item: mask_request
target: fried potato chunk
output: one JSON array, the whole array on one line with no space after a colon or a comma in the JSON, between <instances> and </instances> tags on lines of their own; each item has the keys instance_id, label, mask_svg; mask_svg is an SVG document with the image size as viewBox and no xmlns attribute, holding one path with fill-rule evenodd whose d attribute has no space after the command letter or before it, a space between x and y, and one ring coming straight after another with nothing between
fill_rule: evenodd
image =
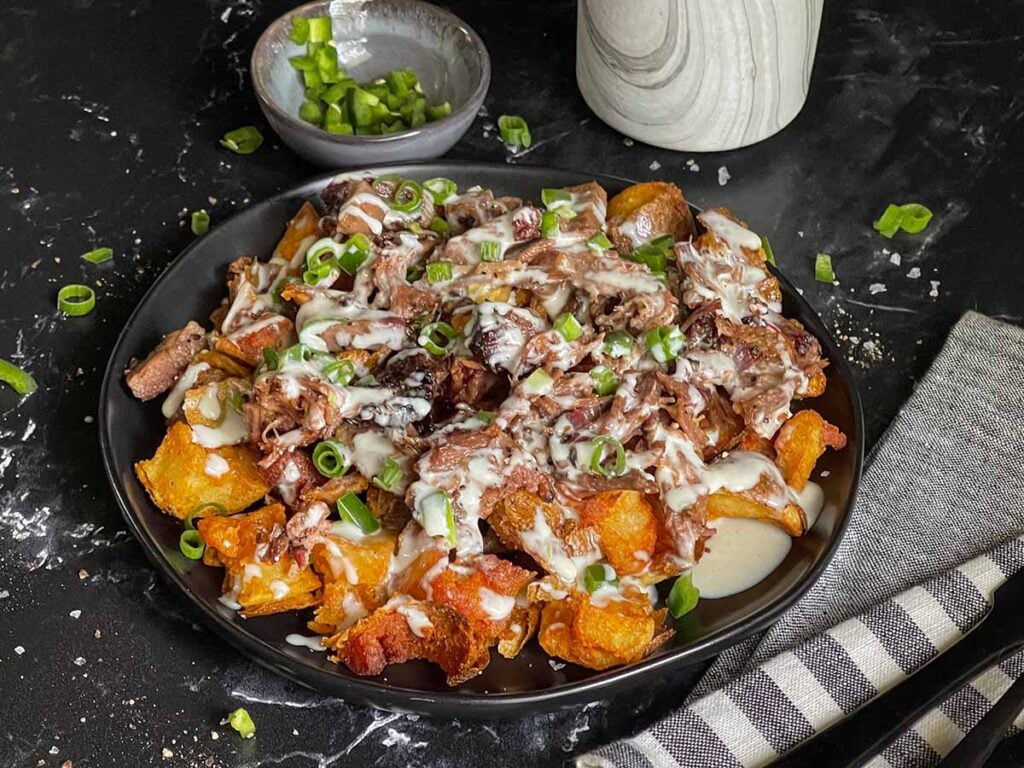
<instances>
[{"instance_id":1,"label":"fried potato chunk","mask_svg":"<svg viewBox=\"0 0 1024 768\"><path fill-rule=\"evenodd\" d=\"M311 565L324 581L323 601L308 627L319 634L334 634L345 629L385 602L386 598L385 585L397 538L394 533L383 531L355 542L338 535L327 534L325 541L315 545L312 552Z\"/></svg>"},{"instance_id":2,"label":"fried potato chunk","mask_svg":"<svg viewBox=\"0 0 1024 768\"><path fill-rule=\"evenodd\" d=\"M530 491L518 490L511 493L497 504L487 520L491 528L506 546L526 552L544 569L568 582L574 580L576 575L576 566L570 557L593 549L597 545L592 530L587 529L568 517L558 505L546 502Z\"/></svg>"},{"instance_id":3,"label":"fried potato chunk","mask_svg":"<svg viewBox=\"0 0 1024 768\"><path fill-rule=\"evenodd\" d=\"M164 511L182 520L201 503L215 503L223 505L230 515L243 510L262 498L269 490L257 468L258 455L247 446L229 446L213 449L207 449L193 442L191 428L181 421L172 424L153 457L136 463L135 473L155 504Z\"/></svg>"},{"instance_id":4,"label":"fried potato chunk","mask_svg":"<svg viewBox=\"0 0 1024 768\"><path fill-rule=\"evenodd\" d=\"M273 254L274 258L290 261L294 258L305 238L317 236L320 216L316 208L307 200L292 219L288 223L286 231L276 246Z\"/></svg>"},{"instance_id":5,"label":"fried potato chunk","mask_svg":"<svg viewBox=\"0 0 1024 768\"><path fill-rule=\"evenodd\" d=\"M707 518L711 520L723 517L756 519L771 523L781 528L791 536L798 537L806 533L807 521L804 512L798 505L788 503L780 509L757 500L745 494L723 490L719 490L708 497L707 508Z\"/></svg>"},{"instance_id":6,"label":"fried potato chunk","mask_svg":"<svg viewBox=\"0 0 1024 768\"><path fill-rule=\"evenodd\" d=\"M635 574L642 570L651 559L657 542L658 522L653 509L640 492L632 490L616 490L599 493L583 502L581 521L585 526L594 526L598 531L600 546L608 561L619 575Z\"/></svg>"},{"instance_id":7,"label":"fried potato chunk","mask_svg":"<svg viewBox=\"0 0 1024 768\"><path fill-rule=\"evenodd\" d=\"M250 368L244 365L237 360L222 353L211 350L203 350L198 353L194 359L193 363L205 362L213 369L221 370L229 376L234 377L249 378L252 372Z\"/></svg>"},{"instance_id":8,"label":"fried potato chunk","mask_svg":"<svg viewBox=\"0 0 1024 768\"><path fill-rule=\"evenodd\" d=\"M846 437L836 427L826 421L815 410L804 410L790 417L780 429L774 441L774 447L777 455L776 463L788 485L799 491L804 489L817 461L828 447L838 450L846 445Z\"/></svg>"},{"instance_id":9,"label":"fried potato chunk","mask_svg":"<svg viewBox=\"0 0 1024 768\"><path fill-rule=\"evenodd\" d=\"M664 609L654 612L645 593L638 591L625 595L626 599L596 600L590 594L574 591L564 599L546 603L541 612L541 624L538 638L541 646L549 654L588 668L600 670L638 661L672 636L672 630L657 631L662 627L666 613Z\"/></svg>"},{"instance_id":10,"label":"fried potato chunk","mask_svg":"<svg viewBox=\"0 0 1024 768\"><path fill-rule=\"evenodd\" d=\"M257 321L234 332L229 336L217 336L214 342L214 347L216 351L241 361L253 368L262 361L264 348L281 348L289 346L297 340L293 322L282 314Z\"/></svg>"},{"instance_id":11,"label":"fried potato chunk","mask_svg":"<svg viewBox=\"0 0 1024 768\"><path fill-rule=\"evenodd\" d=\"M694 233L695 229L693 218L682 192L678 187L669 183L652 181L634 185L622 191L609 201L607 215L609 234L617 249L628 254L640 242L646 242L660 235L671 234L675 240L681 240Z\"/></svg>"}]
</instances>

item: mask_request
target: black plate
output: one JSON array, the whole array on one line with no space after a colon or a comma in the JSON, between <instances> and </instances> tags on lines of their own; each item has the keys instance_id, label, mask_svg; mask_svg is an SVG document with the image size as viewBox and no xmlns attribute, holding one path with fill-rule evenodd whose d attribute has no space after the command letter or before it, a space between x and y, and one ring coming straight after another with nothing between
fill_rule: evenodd
<instances>
[{"instance_id":1,"label":"black plate","mask_svg":"<svg viewBox=\"0 0 1024 768\"><path fill-rule=\"evenodd\" d=\"M487 671L456 689L448 688L439 669L423 661L394 665L378 678L361 678L326 660L326 655L286 644L284 637L291 632L306 634L307 611L244 620L220 604L222 570L187 561L177 550L181 523L158 511L136 479L132 464L151 455L165 434L159 399L145 405L133 398L123 383L122 372L132 357L145 355L163 334L193 319L206 318L225 294L225 266L241 254L266 259L302 200L314 199L332 176L322 176L256 205L215 228L186 249L153 285L120 334L106 372L100 403L100 435L106 471L127 522L160 572L192 601L207 622L240 651L283 676L327 694L390 709L463 717L489 717L531 712L601 699L677 667L713 656L772 623L810 587L833 556L849 520L862 465L863 433L860 404L846 360L809 304L780 276L786 313L797 318L820 339L830 361L827 392L813 406L850 437L847 448L827 452L819 467L830 471L821 481L825 496L824 509L811 533L797 540L785 562L769 578L741 594L723 599L702 601L695 611L675 623L676 634L670 644L633 666L598 672L571 665L555 670L535 641L512 661L494 654ZM613 194L627 184L625 180L599 175L519 166L446 163L393 166L386 169L418 180L445 175L462 185L481 184L499 193L537 199L541 187L561 187L595 178Z\"/></svg>"}]
</instances>

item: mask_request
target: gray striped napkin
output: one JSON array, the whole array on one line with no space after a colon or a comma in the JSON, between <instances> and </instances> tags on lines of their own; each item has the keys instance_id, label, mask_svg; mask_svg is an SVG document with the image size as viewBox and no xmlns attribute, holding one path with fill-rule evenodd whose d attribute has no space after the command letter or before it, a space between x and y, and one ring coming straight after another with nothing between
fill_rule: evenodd
<instances>
[{"instance_id":1,"label":"gray striped napkin","mask_svg":"<svg viewBox=\"0 0 1024 768\"><path fill-rule=\"evenodd\" d=\"M815 586L767 632L727 651L714 663L681 710L634 737L609 745L577 759L579 768L646 768L762 766L896 683L955 642L983 615L995 589L1024 562L1024 429L1024 330L969 312L956 324L936 361L876 447L864 478L853 522L833 562ZM933 765L952 748L1024 670L1024 653L984 673L900 737L871 766L916 767Z\"/></svg>"}]
</instances>

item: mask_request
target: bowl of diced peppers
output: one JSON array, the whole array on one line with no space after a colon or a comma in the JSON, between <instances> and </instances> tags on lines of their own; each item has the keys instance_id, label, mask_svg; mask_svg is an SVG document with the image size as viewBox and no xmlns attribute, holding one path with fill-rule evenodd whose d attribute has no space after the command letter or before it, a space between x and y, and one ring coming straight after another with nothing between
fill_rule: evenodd
<instances>
[{"instance_id":1,"label":"bowl of diced peppers","mask_svg":"<svg viewBox=\"0 0 1024 768\"><path fill-rule=\"evenodd\" d=\"M298 8L274 21L260 38L253 52L251 74L258 101L269 123L287 145L313 163L333 167L433 158L445 153L468 130L482 103L491 78L488 52L477 34L450 12L420 0L375 0L363 2L314 2Z\"/></svg>"}]
</instances>

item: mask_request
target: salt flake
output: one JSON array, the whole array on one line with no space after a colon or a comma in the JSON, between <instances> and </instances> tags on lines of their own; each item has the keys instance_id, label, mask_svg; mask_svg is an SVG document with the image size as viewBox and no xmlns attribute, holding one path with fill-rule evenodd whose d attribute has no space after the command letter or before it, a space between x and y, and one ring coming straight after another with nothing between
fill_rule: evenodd
<instances>
[{"instance_id":1,"label":"salt flake","mask_svg":"<svg viewBox=\"0 0 1024 768\"><path fill-rule=\"evenodd\" d=\"M921 275L921 271L919 267L912 267L907 274L907 277L911 279L918 279Z\"/></svg>"},{"instance_id":2,"label":"salt flake","mask_svg":"<svg viewBox=\"0 0 1024 768\"><path fill-rule=\"evenodd\" d=\"M869 286L869 294L873 295L886 292L886 288L885 284L879 283L874 283Z\"/></svg>"},{"instance_id":3,"label":"salt flake","mask_svg":"<svg viewBox=\"0 0 1024 768\"><path fill-rule=\"evenodd\" d=\"M718 168L718 182L720 186L725 186L732 177L728 170L724 165Z\"/></svg>"}]
</instances>

